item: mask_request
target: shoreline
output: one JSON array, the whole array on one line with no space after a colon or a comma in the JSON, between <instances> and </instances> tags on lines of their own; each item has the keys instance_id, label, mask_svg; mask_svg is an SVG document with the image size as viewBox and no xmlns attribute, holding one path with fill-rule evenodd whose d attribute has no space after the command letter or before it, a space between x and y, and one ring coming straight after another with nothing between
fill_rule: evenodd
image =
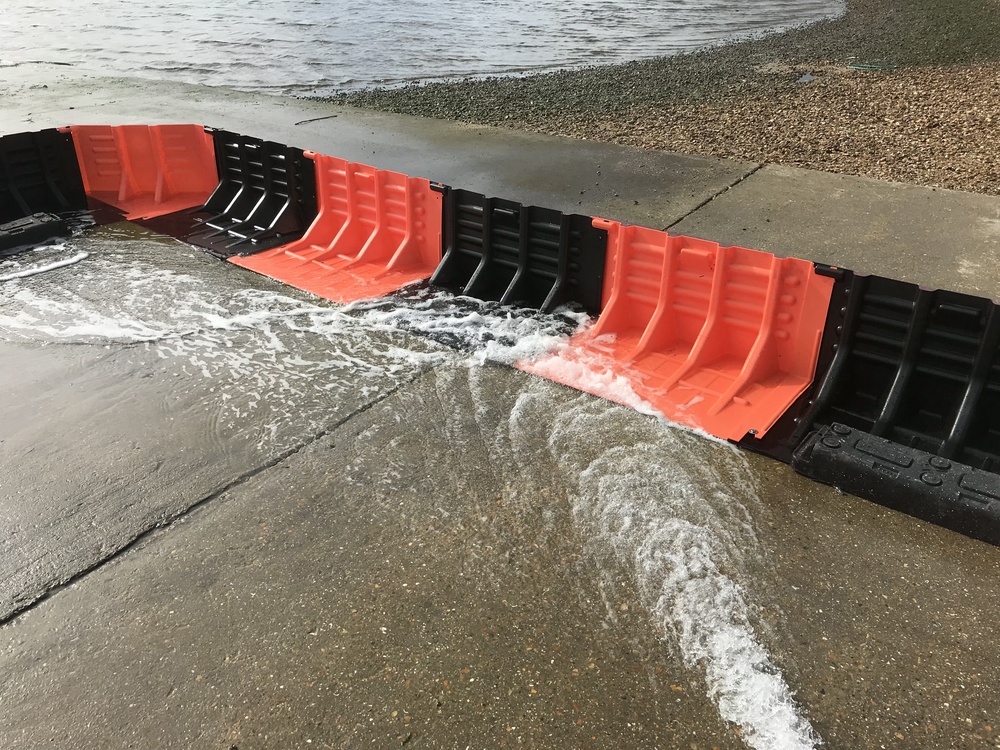
<instances>
[{"instance_id":1,"label":"shoreline","mask_svg":"<svg viewBox=\"0 0 1000 750\"><path fill-rule=\"evenodd\" d=\"M517 129L646 148L779 164L907 183L1000 195L1000 145L993 132L1000 119L1000 4L995 0L967 0L958 7L946 0L849 0L845 15L773 35L680 55L522 77L476 79L347 93L322 100L371 109ZM896 66L885 70L854 70L852 64ZM806 73L814 80L799 82Z\"/></svg>"}]
</instances>

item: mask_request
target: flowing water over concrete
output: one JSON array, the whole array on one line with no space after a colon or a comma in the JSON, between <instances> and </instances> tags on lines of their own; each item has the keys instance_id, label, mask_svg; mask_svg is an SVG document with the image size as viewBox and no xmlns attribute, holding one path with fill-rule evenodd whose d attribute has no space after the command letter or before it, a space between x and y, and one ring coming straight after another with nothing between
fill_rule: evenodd
<instances>
[{"instance_id":1,"label":"flowing water over concrete","mask_svg":"<svg viewBox=\"0 0 1000 750\"><path fill-rule=\"evenodd\" d=\"M377 301L339 308L297 295L172 241L121 224L0 263L0 274L49 265L61 255L90 254L76 265L8 282L0 301L0 345L10 361L3 405L6 474L2 487L7 536L1 553L5 613L10 613L122 547L152 519L168 520L214 490L199 469L223 461L233 479L280 460L335 429L346 413L403 391L379 408L390 425L421 423L423 408L407 401L407 385L433 370L442 421L436 445L467 442L470 418L483 446L491 485L521 515L540 515L538 527L522 531L539 542L571 520L586 549L591 589L625 585L653 617L623 629L654 627L666 642L672 673L694 674L725 720L741 728L746 744L759 749L814 747L815 736L756 631L751 576L758 551L752 515L761 506L741 455L653 419L490 364L511 362L547 351L586 317L570 313L535 316L437 293L417 292L394 302ZM413 471L391 446L380 448L372 425L371 451L343 470L343 482L374 489L381 499L413 495ZM481 505L478 534L506 535L506 518ZM135 450L156 458L140 475L120 470ZM622 628L620 602L605 599L607 620ZM62 384L81 391L71 403L56 395ZM451 513L474 512L461 492ZM176 482L165 503L157 487ZM709 459L706 465L689 460L694 453ZM48 435L58 424L68 435Z\"/></svg>"},{"instance_id":2,"label":"flowing water over concrete","mask_svg":"<svg viewBox=\"0 0 1000 750\"><path fill-rule=\"evenodd\" d=\"M477 75L522 73L617 62L673 53L835 16L844 10L844 0L568 0L498 0L448 0L432 3L399 3L392 0L283 0L279 2L166 0L130 5L116 0L27 0L6 6L0 20L0 67L41 61L66 64L105 75L127 75L279 93L324 95L343 89Z\"/></svg>"}]
</instances>

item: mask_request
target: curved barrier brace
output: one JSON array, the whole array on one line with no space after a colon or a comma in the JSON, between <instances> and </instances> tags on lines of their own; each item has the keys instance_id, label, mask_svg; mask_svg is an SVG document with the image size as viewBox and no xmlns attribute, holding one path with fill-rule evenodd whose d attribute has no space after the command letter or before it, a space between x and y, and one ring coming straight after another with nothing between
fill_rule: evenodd
<instances>
[{"instance_id":1,"label":"curved barrier brace","mask_svg":"<svg viewBox=\"0 0 1000 750\"><path fill-rule=\"evenodd\" d=\"M563 214L556 210L533 207L468 191L445 188L443 228L444 248L443 258L430 282L461 294L492 301L549 311L560 305L575 302L593 315L600 310L602 285L605 265L606 231L594 225L591 217Z\"/></svg>"},{"instance_id":2,"label":"curved barrier brace","mask_svg":"<svg viewBox=\"0 0 1000 750\"><path fill-rule=\"evenodd\" d=\"M592 393L592 383L607 379L594 368L609 368L613 377L626 380L635 394L674 421L701 429L723 439L739 440L748 433L763 435L811 383L834 280L816 274L812 263L738 247L723 247L710 242L597 219L593 222L609 232L609 274L604 285L605 307L595 325L572 339L567 352L555 356L574 361L573 366L561 369L549 361L518 364L521 368Z\"/></svg>"},{"instance_id":3,"label":"curved barrier brace","mask_svg":"<svg viewBox=\"0 0 1000 750\"><path fill-rule=\"evenodd\" d=\"M837 422L907 446L995 473L1000 467L1000 311L989 299L947 291L934 291L891 279L845 272L833 292L840 319L835 327L840 333L828 371L816 381L811 398L812 404L789 439L793 444L805 439L810 430Z\"/></svg>"},{"instance_id":4,"label":"curved barrier brace","mask_svg":"<svg viewBox=\"0 0 1000 750\"><path fill-rule=\"evenodd\" d=\"M127 220L150 218L202 205L218 185L212 136L199 125L126 125L122 126L73 126L68 129L72 137L86 192L90 198L120 210Z\"/></svg>"},{"instance_id":5,"label":"curved barrier brace","mask_svg":"<svg viewBox=\"0 0 1000 750\"><path fill-rule=\"evenodd\" d=\"M300 149L220 130L207 129L214 141L216 166L220 182L201 208L169 214L142 223L149 228L172 236L202 248L220 258L260 252L300 239L317 215L314 164Z\"/></svg>"},{"instance_id":6,"label":"curved barrier brace","mask_svg":"<svg viewBox=\"0 0 1000 750\"><path fill-rule=\"evenodd\" d=\"M792 464L795 470L815 480L830 484L850 493L995 545L1000 545L1000 476L956 463L930 453L902 445L838 423L823 427L807 439L795 452Z\"/></svg>"},{"instance_id":7,"label":"curved barrier brace","mask_svg":"<svg viewBox=\"0 0 1000 750\"><path fill-rule=\"evenodd\" d=\"M69 134L55 129L50 129L37 132L13 134L0 137L0 224L6 224L39 213L56 213L87 210L87 200L72 140Z\"/></svg>"},{"instance_id":8,"label":"curved barrier brace","mask_svg":"<svg viewBox=\"0 0 1000 750\"><path fill-rule=\"evenodd\" d=\"M429 181L346 161L342 159L307 152L306 156L315 162L319 213L302 239L265 252L245 257L231 257L231 262L325 298L341 303L385 295L413 282L426 279L433 273L441 258L442 195Z\"/></svg>"}]
</instances>

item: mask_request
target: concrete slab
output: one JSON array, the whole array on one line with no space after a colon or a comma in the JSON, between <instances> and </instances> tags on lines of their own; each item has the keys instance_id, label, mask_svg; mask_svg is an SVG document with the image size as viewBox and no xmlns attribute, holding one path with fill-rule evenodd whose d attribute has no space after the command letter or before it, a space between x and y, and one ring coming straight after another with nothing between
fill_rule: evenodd
<instances>
[{"instance_id":1,"label":"concrete slab","mask_svg":"<svg viewBox=\"0 0 1000 750\"><path fill-rule=\"evenodd\" d=\"M334 424L363 409L416 374L394 357L384 335L354 327L342 314L307 297L220 262L186 245L147 234L129 224L91 232L75 244L92 256L76 265L4 286L0 301L0 442L4 467L0 475L0 621L126 546L138 536L306 444Z\"/></svg>"},{"instance_id":2,"label":"concrete slab","mask_svg":"<svg viewBox=\"0 0 1000 750\"><path fill-rule=\"evenodd\" d=\"M317 101L288 99L165 82L61 77L43 71L39 77L47 88L13 87L0 100L0 134L71 124L179 122L197 122L410 174L498 197L589 215L603 215L636 224L660 227L677 220L754 169L753 163L639 150L608 144L341 107Z\"/></svg>"},{"instance_id":3,"label":"concrete slab","mask_svg":"<svg viewBox=\"0 0 1000 750\"><path fill-rule=\"evenodd\" d=\"M1000 297L1000 270L994 260L1000 255L1000 197L899 184L773 165L768 165L672 227L675 232L822 262L917 283L930 288L942 288L995 298Z\"/></svg>"},{"instance_id":4,"label":"concrete slab","mask_svg":"<svg viewBox=\"0 0 1000 750\"><path fill-rule=\"evenodd\" d=\"M541 425L507 425L518 398L540 398L549 412L578 400L578 395L511 370L458 367L427 375L277 467L250 481L23 617L5 631L0 666L11 678L0 687L0 735L6 748L31 748L51 742L76 746L275 748L280 747L583 747L690 746L701 738L734 750L743 743L719 718L693 672L664 659L654 630L631 625L646 618L631 591L580 553L584 544L551 456L520 465L517 428L529 430L532 449Z\"/></svg>"},{"instance_id":5,"label":"concrete slab","mask_svg":"<svg viewBox=\"0 0 1000 750\"><path fill-rule=\"evenodd\" d=\"M717 689L737 701L758 690L770 699L768 677L786 674L826 747L992 747L999 636L994 626L1000 607L990 593L1000 569L1000 551L810 483L784 468L663 425L649 418L505 368L470 368L458 361L423 376L267 472L258 474L16 620L3 630L0 737L9 749L46 745L228 748L400 746L453 747L745 747L706 696ZM756 747L805 747L783 706L762 701L760 726L787 742ZM741 629L767 650L768 662L746 664ZM736 692L726 673L748 681Z\"/></svg>"}]
</instances>

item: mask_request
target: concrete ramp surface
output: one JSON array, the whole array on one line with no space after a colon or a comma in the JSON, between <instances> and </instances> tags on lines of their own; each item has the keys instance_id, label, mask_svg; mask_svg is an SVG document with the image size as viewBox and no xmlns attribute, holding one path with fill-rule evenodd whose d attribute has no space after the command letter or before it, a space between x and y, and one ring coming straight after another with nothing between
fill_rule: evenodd
<instances>
[{"instance_id":1,"label":"concrete ramp surface","mask_svg":"<svg viewBox=\"0 0 1000 750\"><path fill-rule=\"evenodd\" d=\"M0 738L4 747L442 747L679 747L718 748L996 747L995 698L1000 685L995 584L1000 567L998 548L812 482L781 463L509 367L557 350L584 320L580 313L527 311L428 290L344 306L300 292L131 223L111 222L55 244L0 261L0 276L86 259L0 284L0 497L3 624ZM880 272L914 283L922 253L939 253L946 232L956 257L927 270L929 283L978 299L1000 285L986 258L999 249L983 228L1000 215L996 199L849 179L849 201L799 199L842 192L846 178L583 143L174 85L52 80L48 89L11 95L0 117L5 134L77 122L206 122L324 154L572 215L600 216L858 271L852 291L863 313ZM913 304L930 331L965 315L938 295ZM889 395L926 376L925 350L884 380ZM941 422L919 422L920 435L937 436ZM872 406L873 426L892 399Z\"/></svg>"}]
</instances>

